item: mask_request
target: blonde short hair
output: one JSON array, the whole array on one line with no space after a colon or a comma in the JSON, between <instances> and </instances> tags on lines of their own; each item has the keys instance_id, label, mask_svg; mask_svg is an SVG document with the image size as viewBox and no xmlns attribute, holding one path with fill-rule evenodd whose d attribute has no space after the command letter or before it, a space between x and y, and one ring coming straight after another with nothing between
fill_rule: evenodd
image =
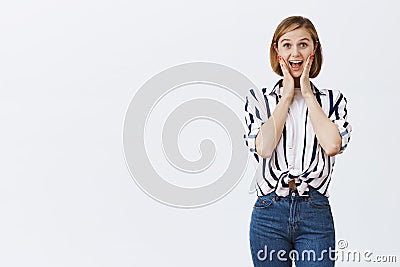
<instances>
[{"instance_id":1,"label":"blonde short hair","mask_svg":"<svg viewBox=\"0 0 400 267\"><path fill-rule=\"evenodd\" d=\"M274 46L278 47L278 42L281 37L288 32L301 28L305 28L310 34L314 45L316 48L314 59L311 67L309 77L314 78L318 75L321 69L323 59L322 54L322 49L321 44L319 40L317 32L314 26L310 20L304 17L300 16L292 16L285 19L278 25L276 29L271 43L270 50L270 60L271 66L275 73L283 77L283 74L280 65L277 59L277 52Z\"/></svg>"}]
</instances>

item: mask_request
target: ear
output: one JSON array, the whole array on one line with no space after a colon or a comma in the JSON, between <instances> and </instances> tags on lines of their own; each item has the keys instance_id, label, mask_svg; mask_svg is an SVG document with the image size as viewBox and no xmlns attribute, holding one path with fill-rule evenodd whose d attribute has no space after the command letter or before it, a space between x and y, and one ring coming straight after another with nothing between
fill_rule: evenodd
<instances>
[{"instance_id":1,"label":"ear","mask_svg":"<svg viewBox=\"0 0 400 267\"><path fill-rule=\"evenodd\" d=\"M314 47L314 48L313 54L315 54L317 49L319 45L319 43L320 42L316 41Z\"/></svg>"},{"instance_id":2,"label":"ear","mask_svg":"<svg viewBox=\"0 0 400 267\"><path fill-rule=\"evenodd\" d=\"M277 47L276 42L274 42L273 46L277 54L279 54L279 52Z\"/></svg>"}]
</instances>

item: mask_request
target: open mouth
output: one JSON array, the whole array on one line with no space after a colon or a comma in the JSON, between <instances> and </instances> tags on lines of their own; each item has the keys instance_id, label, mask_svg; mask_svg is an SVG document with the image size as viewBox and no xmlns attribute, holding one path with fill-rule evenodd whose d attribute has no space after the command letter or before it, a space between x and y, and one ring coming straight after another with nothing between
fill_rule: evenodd
<instances>
[{"instance_id":1,"label":"open mouth","mask_svg":"<svg viewBox=\"0 0 400 267\"><path fill-rule=\"evenodd\" d=\"M303 62L302 60L289 60L289 62L290 66L294 69L296 69L300 68Z\"/></svg>"}]
</instances>

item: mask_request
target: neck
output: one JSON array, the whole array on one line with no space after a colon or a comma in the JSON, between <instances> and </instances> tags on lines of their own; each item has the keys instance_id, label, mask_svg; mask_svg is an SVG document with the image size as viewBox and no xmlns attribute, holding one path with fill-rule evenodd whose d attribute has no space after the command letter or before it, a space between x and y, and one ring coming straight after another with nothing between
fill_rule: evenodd
<instances>
[{"instance_id":1,"label":"neck","mask_svg":"<svg viewBox=\"0 0 400 267\"><path fill-rule=\"evenodd\" d=\"M294 78L294 87L296 88L300 88L300 77L296 78Z\"/></svg>"}]
</instances>

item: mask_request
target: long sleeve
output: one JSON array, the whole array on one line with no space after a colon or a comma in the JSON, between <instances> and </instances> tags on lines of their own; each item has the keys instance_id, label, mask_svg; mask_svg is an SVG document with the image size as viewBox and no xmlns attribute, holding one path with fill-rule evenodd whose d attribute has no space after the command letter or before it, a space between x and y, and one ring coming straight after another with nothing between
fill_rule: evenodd
<instances>
[{"instance_id":1,"label":"long sleeve","mask_svg":"<svg viewBox=\"0 0 400 267\"><path fill-rule=\"evenodd\" d=\"M253 154L258 162L260 155L257 153L255 145L255 139L261 127L264 123L270 116L270 111L267 98L264 94L266 89L264 87L262 91L255 89L250 89L246 97L245 106L245 119L247 130L244 135L245 143L249 150Z\"/></svg>"},{"instance_id":2,"label":"long sleeve","mask_svg":"<svg viewBox=\"0 0 400 267\"><path fill-rule=\"evenodd\" d=\"M352 130L352 126L351 125L348 121L347 106L347 100L341 92L340 91L331 109L330 110L329 118L337 125L342 139L341 148L339 152L339 154L343 153L343 152L347 146L350 140Z\"/></svg>"}]
</instances>

